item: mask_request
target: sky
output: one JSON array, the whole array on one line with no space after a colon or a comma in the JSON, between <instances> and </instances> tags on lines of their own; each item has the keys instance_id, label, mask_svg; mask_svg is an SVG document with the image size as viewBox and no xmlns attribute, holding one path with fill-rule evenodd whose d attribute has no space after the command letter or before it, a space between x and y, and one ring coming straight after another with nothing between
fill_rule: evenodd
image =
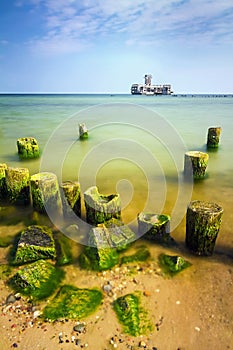
<instances>
[{"instance_id":1,"label":"sky","mask_svg":"<svg viewBox=\"0 0 233 350\"><path fill-rule=\"evenodd\" d=\"M130 93L130 88L133 83L144 83L144 74L152 74L152 84L171 84L174 93L233 93L233 0L227 0L89 0L0 0L0 93L13 92L44 93L48 92L67 93Z\"/></svg>"}]
</instances>

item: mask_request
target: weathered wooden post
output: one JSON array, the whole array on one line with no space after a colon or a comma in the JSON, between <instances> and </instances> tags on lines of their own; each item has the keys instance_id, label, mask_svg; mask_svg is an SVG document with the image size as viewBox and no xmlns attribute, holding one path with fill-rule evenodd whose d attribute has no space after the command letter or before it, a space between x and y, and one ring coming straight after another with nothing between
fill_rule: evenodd
<instances>
[{"instance_id":1,"label":"weathered wooden post","mask_svg":"<svg viewBox=\"0 0 233 350\"><path fill-rule=\"evenodd\" d=\"M38 143L36 139L32 137L25 137L23 138L19 138L17 141L18 155L19 153L20 158L25 159L37 158L40 156L40 152Z\"/></svg>"},{"instance_id":2,"label":"weathered wooden post","mask_svg":"<svg viewBox=\"0 0 233 350\"><path fill-rule=\"evenodd\" d=\"M6 186L6 196L10 203L18 205L28 205L30 202L30 194L29 177L30 179L29 170L26 168L17 168L9 167L5 169L5 173L6 177L5 176Z\"/></svg>"},{"instance_id":3,"label":"weathered wooden post","mask_svg":"<svg viewBox=\"0 0 233 350\"><path fill-rule=\"evenodd\" d=\"M49 213L47 212L61 214L62 210L62 204L57 177L55 174L47 172L41 172L43 173L38 173L31 176L30 183L31 187L32 203L35 210L42 213Z\"/></svg>"},{"instance_id":4,"label":"weathered wooden post","mask_svg":"<svg viewBox=\"0 0 233 350\"><path fill-rule=\"evenodd\" d=\"M87 139L88 137L88 130L85 124L86 123L83 123L79 124L79 133L81 141L83 139Z\"/></svg>"},{"instance_id":5,"label":"weathered wooden post","mask_svg":"<svg viewBox=\"0 0 233 350\"><path fill-rule=\"evenodd\" d=\"M170 230L170 216L168 215L161 215L153 213L147 213L141 212L138 216L137 218L138 222L138 230L140 235L143 235L143 238L154 241L164 243L170 241L171 241Z\"/></svg>"},{"instance_id":6,"label":"weathered wooden post","mask_svg":"<svg viewBox=\"0 0 233 350\"><path fill-rule=\"evenodd\" d=\"M217 204L212 202L208 202L195 200L190 203L187 209L186 222L186 244L189 249L193 252L198 255L212 255L214 250L215 243L220 227L222 220L223 208Z\"/></svg>"},{"instance_id":7,"label":"weathered wooden post","mask_svg":"<svg viewBox=\"0 0 233 350\"><path fill-rule=\"evenodd\" d=\"M6 196L6 178L5 180L6 176L5 171L7 169L7 165L4 163L0 163L0 200L3 200Z\"/></svg>"},{"instance_id":8,"label":"weathered wooden post","mask_svg":"<svg viewBox=\"0 0 233 350\"><path fill-rule=\"evenodd\" d=\"M218 148L221 132L221 127L212 127L208 129L207 142L207 148Z\"/></svg>"},{"instance_id":9,"label":"weathered wooden post","mask_svg":"<svg viewBox=\"0 0 233 350\"><path fill-rule=\"evenodd\" d=\"M121 207L120 198L119 194L104 195L99 193L97 187L93 186L84 192L84 198L86 210L86 218L88 223L95 225L97 225L113 218L120 219L121 217Z\"/></svg>"},{"instance_id":10,"label":"weathered wooden post","mask_svg":"<svg viewBox=\"0 0 233 350\"><path fill-rule=\"evenodd\" d=\"M193 177L194 180L203 179L205 176L206 169L208 164L209 155L206 153L198 151L190 151L185 153L184 166L184 176L188 178L189 176L189 178Z\"/></svg>"},{"instance_id":11,"label":"weathered wooden post","mask_svg":"<svg viewBox=\"0 0 233 350\"><path fill-rule=\"evenodd\" d=\"M79 182L75 182L68 181L64 182L60 185L61 191L61 195L63 207L63 211L64 217L70 217L73 213L80 217L81 215L81 193L80 186Z\"/></svg>"}]
</instances>

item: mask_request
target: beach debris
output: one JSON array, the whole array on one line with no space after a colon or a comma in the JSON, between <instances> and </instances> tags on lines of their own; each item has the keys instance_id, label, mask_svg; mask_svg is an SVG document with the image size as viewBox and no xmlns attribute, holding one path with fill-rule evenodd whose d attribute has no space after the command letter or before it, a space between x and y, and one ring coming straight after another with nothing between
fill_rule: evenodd
<instances>
[{"instance_id":1,"label":"beach debris","mask_svg":"<svg viewBox=\"0 0 233 350\"><path fill-rule=\"evenodd\" d=\"M32 200L33 208L37 211L43 213L48 213L52 215L54 214L58 216L62 215L62 204L57 177L55 174L48 172L41 172L43 173L38 173L31 176L30 180Z\"/></svg>"},{"instance_id":2,"label":"beach debris","mask_svg":"<svg viewBox=\"0 0 233 350\"><path fill-rule=\"evenodd\" d=\"M76 215L80 217L81 215L81 193L80 186L79 182L73 181L75 182L69 181L65 181L67 182L64 182L60 185L62 202L63 208L63 214L65 218L71 218Z\"/></svg>"},{"instance_id":3,"label":"beach debris","mask_svg":"<svg viewBox=\"0 0 233 350\"><path fill-rule=\"evenodd\" d=\"M59 267L60 266L66 265L72 263L73 259L71 249L71 240L61 232L58 232L54 234L55 243L56 247L56 263Z\"/></svg>"},{"instance_id":4,"label":"beach debris","mask_svg":"<svg viewBox=\"0 0 233 350\"><path fill-rule=\"evenodd\" d=\"M198 151L190 151L185 153L184 164L184 176L188 179L190 179L199 180L204 178L206 174L206 169L208 164L209 156L207 153Z\"/></svg>"},{"instance_id":5,"label":"beach debris","mask_svg":"<svg viewBox=\"0 0 233 350\"><path fill-rule=\"evenodd\" d=\"M168 215L161 214L161 215L153 213L146 213L142 212L137 216L138 224L138 230L140 235L143 235L143 238L159 243L163 243L167 244L174 243L174 241L170 235L170 216Z\"/></svg>"},{"instance_id":6,"label":"beach debris","mask_svg":"<svg viewBox=\"0 0 233 350\"><path fill-rule=\"evenodd\" d=\"M55 241L54 240L52 231L48 226L31 225L21 232L19 240L17 245L14 260L11 262L18 265L42 259L55 259L56 257Z\"/></svg>"},{"instance_id":7,"label":"beach debris","mask_svg":"<svg viewBox=\"0 0 233 350\"><path fill-rule=\"evenodd\" d=\"M4 163L0 163L0 200L2 200L6 198L6 174L5 172L7 168L7 165Z\"/></svg>"},{"instance_id":8,"label":"beach debris","mask_svg":"<svg viewBox=\"0 0 233 350\"><path fill-rule=\"evenodd\" d=\"M207 140L207 148L218 148L219 143L220 139L221 131L222 131L221 127L211 127L208 129Z\"/></svg>"},{"instance_id":9,"label":"beach debris","mask_svg":"<svg viewBox=\"0 0 233 350\"><path fill-rule=\"evenodd\" d=\"M43 315L45 319L54 320L65 318L70 319L81 319L86 317L96 311L96 310L100 305L102 301L103 296L101 291L97 289L86 289L79 288L69 285L63 285L60 289L57 294L46 306L43 311Z\"/></svg>"},{"instance_id":10,"label":"beach debris","mask_svg":"<svg viewBox=\"0 0 233 350\"><path fill-rule=\"evenodd\" d=\"M203 255L205 256L212 255L214 250L215 244L219 230L221 225L223 212L223 208L216 203L196 200L189 203L187 210L186 217L186 245L191 251L197 255Z\"/></svg>"},{"instance_id":11,"label":"beach debris","mask_svg":"<svg viewBox=\"0 0 233 350\"><path fill-rule=\"evenodd\" d=\"M172 276L176 274L186 268L192 265L182 257L180 256L173 256L165 254L160 254L159 257L159 263L164 273L169 275Z\"/></svg>"},{"instance_id":12,"label":"beach debris","mask_svg":"<svg viewBox=\"0 0 233 350\"><path fill-rule=\"evenodd\" d=\"M7 201L8 199L11 204L22 205L26 205L30 204L30 196L29 177L30 179L29 170L26 168L21 168L7 167L5 170L5 179L6 191L6 195Z\"/></svg>"},{"instance_id":13,"label":"beach debris","mask_svg":"<svg viewBox=\"0 0 233 350\"><path fill-rule=\"evenodd\" d=\"M86 210L86 219L89 224L97 225L113 218L120 219L121 217L121 205L119 193L107 195L100 194L97 187L93 186L88 189L84 193L84 199Z\"/></svg>"},{"instance_id":14,"label":"beach debris","mask_svg":"<svg viewBox=\"0 0 233 350\"><path fill-rule=\"evenodd\" d=\"M147 333L147 331L152 330L152 326L147 316L147 312L141 307L140 302L139 295L136 293L131 293L120 297L115 300L113 304L113 307L119 320L123 326L123 332L131 335L136 336L141 335Z\"/></svg>"},{"instance_id":15,"label":"beach debris","mask_svg":"<svg viewBox=\"0 0 233 350\"><path fill-rule=\"evenodd\" d=\"M22 294L27 295L36 299L42 299L47 297L54 292L57 287L64 276L64 272L56 268L48 262L44 260L38 260L38 261L28 264L22 268L17 271L16 274L11 277L9 281L9 285Z\"/></svg>"},{"instance_id":16,"label":"beach debris","mask_svg":"<svg viewBox=\"0 0 233 350\"><path fill-rule=\"evenodd\" d=\"M79 126L79 136L81 140L89 138L88 137L88 130L85 124L86 123L80 123Z\"/></svg>"},{"instance_id":17,"label":"beach debris","mask_svg":"<svg viewBox=\"0 0 233 350\"><path fill-rule=\"evenodd\" d=\"M37 140L33 137L22 137L24 138L19 138L17 141L17 145L19 157L22 159L27 159L38 158L40 155L40 151L39 146Z\"/></svg>"}]
</instances>

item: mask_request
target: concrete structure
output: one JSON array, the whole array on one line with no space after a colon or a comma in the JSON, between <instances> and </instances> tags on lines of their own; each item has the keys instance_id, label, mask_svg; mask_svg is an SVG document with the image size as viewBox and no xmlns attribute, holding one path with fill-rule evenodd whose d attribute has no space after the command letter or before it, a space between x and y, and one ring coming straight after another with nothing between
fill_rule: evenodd
<instances>
[{"instance_id":1,"label":"concrete structure","mask_svg":"<svg viewBox=\"0 0 233 350\"><path fill-rule=\"evenodd\" d=\"M146 95L169 95L172 93L170 84L157 85L153 85L151 84L152 76L153 75L147 74L144 76L145 82L144 84L133 84L131 87L131 94Z\"/></svg>"}]
</instances>

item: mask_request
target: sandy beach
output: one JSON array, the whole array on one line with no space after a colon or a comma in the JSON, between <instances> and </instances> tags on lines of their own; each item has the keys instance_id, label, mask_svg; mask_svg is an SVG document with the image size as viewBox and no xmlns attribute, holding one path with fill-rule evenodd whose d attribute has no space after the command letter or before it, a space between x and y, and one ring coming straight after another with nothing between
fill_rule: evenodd
<instances>
[{"instance_id":1,"label":"sandy beach","mask_svg":"<svg viewBox=\"0 0 233 350\"><path fill-rule=\"evenodd\" d=\"M96 272L81 270L77 263L62 268L67 272L63 284L67 283L82 288L100 288L104 293L103 303L95 313L83 320L60 320L53 323L43 321L40 316L40 312L46 304L47 300L33 304L27 302L27 298L23 297L11 303L6 303L6 299L12 292L6 285L3 278L0 285L1 301L2 307L0 321L1 336L0 341L0 348L4 350L14 348L25 350L33 349L44 350L63 350L87 348L93 350L110 350L116 348L121 350L132 349L184 350L203 349L231 349L233 337L233 306L231 300L233 288L233 280L232 257L216 252L212 257L204 258L192 256L182 244L175 248L165 248L155 244L148 246L152 257L146 262L134 263L115 267L109 271ZM138 290L141 294L141 302L150 319L154 329L146 335L135 337L122 333L122 327L117 318L112 306L113 301L118 297ZM164 275L158 263L158 256L162 253L173 255L181 255L189 261L192 265L172 278ZM1 248L1 264L6 263L7 248ZM106 293L103 289L106 284L111 285L111 291ZM80 247L74 245L73 250L78 256ZM74 327L81 323L80 332L74 331ZM135 244L147 244L147 242L139 240Z\"/></svg>"}]
</instances>

